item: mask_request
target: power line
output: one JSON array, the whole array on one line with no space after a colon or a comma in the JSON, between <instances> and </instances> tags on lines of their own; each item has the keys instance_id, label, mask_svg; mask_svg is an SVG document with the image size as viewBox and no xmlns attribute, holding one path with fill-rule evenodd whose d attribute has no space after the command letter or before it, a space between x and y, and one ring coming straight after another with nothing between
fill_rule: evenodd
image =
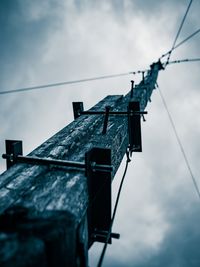
<instances>
[{"instance_id":1,"label":"power line","mask_svg":"<svg viewBox=\"0 0 200 267\"><path fill-rule=\"evenodd\" d=\"M190 39L192 38L200 32L200 28L194 32L182 41L175 46L173 50L177 48L186 42Z\"/></svg>"},{"instance_id":2,"label":"power line","mask_svg":"<svg viewBox=\"0 0 200 267\"><path fill-rule=\"evenodd\" d=\"M179 47L190 39L192 38L200 32L200 28L194 32L179 43L176 45L174 47L172 51L173 51L177 48ZM171 50L169 50L169 51L162 55L160 58L161 59L169 54Z\"/></svg>"},{"instance_id":3,"label":"power line","mask_svg":"<svg viewBox=\"0 0 200 267\"><path fill-rule=\"evenodd\" d=\"M77 80L54 83L41 85L29 87L27 87L15 89L3 91L0 91L0 95L6 94L17 93L22 92L35 90L47 88L60 86L72 84L79 83L87 82L92 81L104 79L114 78L116 77L125 76L133 74L135 75L136 74L144 72L145 71L132 71L134 72L129 72L117 74L109 75L102 76L89 78Z\"/></svg>"},{"instance_id":4,"label":"power line","mask_svg":"<svg viewBox=\"0 0 200 267\"><path fill-rule=\"evenodd\" d=\"M118 191L117 197L115 203L115 204L111 221L110 226L105 243L103 247L103 248L99 261L97 265L97 267L101 267L102 265L105 254L110 236L112 229L113 224L115 217L118 205L121 192L123 184L127 171L129 162L131 161L129 157L129 153L127 150L126 156L127 154L127 158L125 167L124 171L120 184Z\"/></svg>"},{"instance_id":5,"label":"power line","mask_svg":"<svg viewBox=\"0 0 200 267\"><path fill-rule=\"evenodd\" d=\"M193 58L189 59L183 59L179 60L169 61L168 64L185 63L183 62L196 62L200 61L200 58Z\"/></svg>"},{"instance_id":6,"label":"power line","mask_svg":"<svg viewBox=\"0 0 200 267\"><path fill-rule=\"evenodd\" d=\"M162 100L162 101L167 113L172 127L178 144L180 148L187 167L189 172L195 189L200 200L200 191L198 185L194 176L189 162L185 151L179 136L175 126L175 124L172 117L170 113L166 102L160 88L157 83L157 86L159 90L160 96Z\"/></svg>"},{"instance_id":7,"label":"power line","mask_svg":"<svg viewBox=\"0 0 200 267\"><path fill-rule=\"evenodd\" d=\"M181 31L186 18L190 8L193 1L194 0L190 0L190 2L187 8L183 18L180 25L177 33L175 38L171 49L168 55L167 61L166 65L167 65L171 56L172 52L173 51L176 44L178 38Z\"/></svg>"}]
</instances>

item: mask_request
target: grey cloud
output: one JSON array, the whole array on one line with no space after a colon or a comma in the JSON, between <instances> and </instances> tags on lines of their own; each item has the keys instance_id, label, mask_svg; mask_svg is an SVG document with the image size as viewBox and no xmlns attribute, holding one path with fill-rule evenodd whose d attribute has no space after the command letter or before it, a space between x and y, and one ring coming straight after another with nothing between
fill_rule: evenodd
<instances>
[{"instance_id":1,"label":"grey cloud","mask_svg":"<svg viewBox=\"0 0 200 267\"><path fill-rule=\"evenodd\" d=\"M199 266L200 262L200 256L198 252L200 244L200 233L198 227L200 219L199 211L199 203L196 204L189 207L185 212L181 213L176 210L176 215L175 213L171 222L172 228L168 234L163 242L159 251L152 257L147 261L135 266L140 267L146 266L155 267L164 266L169 267L173 266L173 267L177 266L186 267L188 266L193 267Z\"/></svg>"},{"instance_id":2,"label":"grey cloud","mask_svg":"<svg viewBox=\"0 0 200 267\"><path fill-rule=\"evenodd\" d=\"M1 64L0 71L0 81L1 85L6 84L6 80L10 78L9 76L14 74L15 77L19 71L23 74L23 69L30 68L30 66L39 63L39 55L43 54L46 48L46 40L49 34L52 34L58 24L60 19L54 11L55 1L49 1L48 6L43 6L51 10L51 14L47 11L40 14L39 10L34 12L39 14L32 14L33 9L38 7L38 1L31 2L27 2L20 0L13 1L11 0L6 1L2 0L1 3L0 13L1 33L1 41L0 46L1 60L3 60L4 64Z\"/></svg>"},{"instance_id":3,"label":"grey cloud","mask_svg":"<svg viewBox=\"0 0 200 267\"><path fill-rule=\"evenodd\" d=\"M25 84L29 84L32 79L34 73L34 69L39 69L41 63L41 59L48 49L47 42L49 36L53 36L54 32L58 29L62 20L62 6L57 4L54 0L46 1L28 1L18 0L14 1L10 0L6 1L2 0L0 4L0 19L1 31L0 54L1 59L0 72L0 90L7 90L17 88ZM17 129L24 133L28 127L29 123L31 120L30 116L37 108L37 104L30 95L24 102L23 95L9 95L0 97L0 107L1 137L0 147L1 151L4 151L4 139L14 136L13 132L17 132ZM24 134L19 135L24 136Z\"/></svg>"},{"instance_id":4,"label":"grey cloud","mask_svg":"<svg viewBox=\"0 0 200 267\"><path fill-rule=\"evenodd\" d=\"M128 248L133 252L128 254L126 249L121 248L121 255L114 254L110 257L105 257L104 267L115 267L113 266L121 267L125 266L128 267L144 267L148 266L153 267L158 267L162 266L169 267L189 267L187 266L195 267L199 266L200 262L199 248L200 242L199 221L200 223L199 202L194 193L194 199L196 200L191 201L189 195L180 188L177 190L177 194L168 195L162 192L162 185L159 185L161 190L160 195L157 195L156 190L154 193L158 197L157 201L159 201L161 206L159 207L165 212L165 220L169 226L162 240L157 248L153 250L143 245L142 251L136 257L134 256L140 245L139 243L143 243L147 237L145 236L145 232L141 233L140 242L129 242ZM132 222L132 228L128 230L134 233L129 232L129 236L137 234L138 227ZM123 227L127 227L125 221L129 218L127 213L127 217L124 217L124 223ZM135 212L135 219L133 216L132 221L137 220L137 212ZM127 255L127 259L125 260L123 254ZM144 221L140 221L141 225ZM156 220L154 222L156 225ZM140 208L142 208L141 204Z\"/></svg>"},{"instance_id":5,"label":"grey cloud","mask_svg":"<svg viewBox=\"0 0 200 267\"><path fill-rule=\"evenodd\" d=\"M179 23L188 1L147 1L114 1L91 1L87 0L65 1L26 1L19 0L15 1L1 1L1 13L2 37L0 54L3 62L0 68L0 82L1 88L9 89L33 83L54 82L64 80L124 71L146 67L171 45ZM105 267L129 267L164 266L169 267L186 266L199 267L199 254L197 250L199 244L198 221L199 223L198 207L193 198L193 188L183 161L172 132L168 130L170 125L167 121L157 91L152 97L153 102L148 107L147 122L142 126L143 136L143 153L134 157L128 178L128 187L122 195L121 209L116 220L116 228L123 232L120 240L113 243L105 260ZM122 80L113 80L67 87L62 90L42 91L18 95L12 95L0 98L1 114L1 145L0 150L3 154L3 140L8 137L24 139L25 145L31 149L49 137L72 119L71 102L75 100L85 101L85 105L89 107L108 94L124 94L130 87L129 78ZM191 65L184 66L170 67L160 74L159 81L161 87L165 94L183 141L187 146L187 151L193 151L190 156L194 168L199 169L199 149L198 142L199 131L194 126L199 127L198 116L194 116L193 108L198 115L199 106L198 100L199 68L197 64L196 73ZM194 30L199 22L198 5L196 1L189 15L182 37ZM199 43L197 38L189 43L184 50L180 49L174 56L187 56L191 53L197 54ZM144 233L149 236L150 241L145 239ZM186 102L192 103L189 110ZM98 258L96 251L92 256ZM138 82L141 77L134 77ZM191 134L190 128L194 138L190 138ZM169 228L165 229L165 223Z\"/></svg>"}]
</instances>

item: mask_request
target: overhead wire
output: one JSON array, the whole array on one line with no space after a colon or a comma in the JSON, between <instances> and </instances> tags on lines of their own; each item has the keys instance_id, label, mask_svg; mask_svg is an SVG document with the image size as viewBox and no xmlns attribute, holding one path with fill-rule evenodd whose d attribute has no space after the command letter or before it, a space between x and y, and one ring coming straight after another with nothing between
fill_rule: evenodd
<instances>
[{"instance_id":1,"label":"overhead wire","mask_svg":"<svg viewBox=\"0 0 200 267\"><path fill-rule=\"evenodd\" d=\"M143 73L147 71L148 70L142 71L138 70L140 71L133 71L124 73L108 75L95 77L82 79L69 81L60 82L47 84L40 85L27 87L20 88L8 90L0 91L0 95L23 92L47 88L60 86L72 84L80 83L98 80L103 79L107 79L112 78L129 75L132 74ZM193 0L190 0L190 2L187 8L177 33L171 49L166 53L161 56L160 59L168 55L167 61L165 63L165 67L169 62L169 61L172 51L174 50L193 37L198 33L200 32L200 29L197 30L185 39L176 45L176 42L178 38L186 18Z\"/></svg>"},{"instance_id":2,"label":"overhead wire","mask_svg":"<svg viewBox=\"0 0 200 267\"><path fill-rule=\"evenodd\" d=\"M126 163L123 175L122 176L122 177L118 191L115 203L112 217L109 230L107 236L106 240L104 245L98 262L97 267L101 267L103 262L107 247L110 237L112 229L113 224L115 219L117 209L119 201L122 188L127 171L129 162L131 161L130 159L128 149L126 154L127 156Z\"/></svg>"},{"instance_id":3,"label":"overhead wire","mask_svg":"<svg viewBox=\"0 0 200 267\"><path fill-rule=\"evenodd\" d=\"M200 28L194 32L183 40L176 45L174 47L172 51L173 51L179 47L192 38L200 32ZM161 59L168 55L171 51L170 49L169 51L162 55L160 58Z\"/></svg>"},{"instance_id":4,"label":"overhead wire","mask_svg":"<svg viewBox=\"0 0 200 267\"><path fill-rule=\"evenodd\" d=\"M79 83L87 82L104 79L108 79L118 77L125 76L133 74L142 73L143 71L129 72L117 74L101 76L83 79L53 83L40 85L36 86L26 87L9 90L4 91L0 91L0 95L29 91L47 88L60 86ZM200 61L200 58L192 59L186 59L171 61L169 61L171 56L172 52L179 47L199 33L200 29L197 30L182 41L176 45L177 40L179 36L185 21L193 0L191 0L187 8L177 33L171 49L166 53L161 56L161 58L168 56L167 60L165 63L165 65L185 62ZM112 227L114 222L119 201L122 188L127 171L129 162L130 162L130 158L127 156L125 168L121 180L116 199L112 216L109 230L107 236L97 267L101 267L103 262L107 247L110 238ZM172 117L170 113L163 95L161 91L159 85L158 87L159 91L162 101L167 113L178 143L184 158L186 165L188 169L193 182L194 186L199 198L200 198L200 191L199 189L191 168L186 154L177 131Z\"/></svg>"},{"instance_id":5,"label":"overhead wire","mask_svg":"<svg viewBox=\"0 0 200 267\"><path fill-rule=\"evenodd\" d=\"M176 45L177 40L181 31L186 18L190 8L193 1L194 0L191 0L187 8L177 33L171 49L160 58L160 59L168 55L167 62L166 60L166 65L169 64L185 62L194 61L199 61L200 59L196 58L197 59L186 59L173 61L169 62L171 55L172 51L174 50L186 42L200 32L200 29L199 29L190 35L182 41ZM185 151L178 134L174 123L171 115L169 111L165 100L158 85L157 85L159 89L160 95L167 112L178 143L180 147L182 153L187 167L191 176L194 186L199 197L200 199L200 191L197 184L196 180L194 176L187 157ZM125 168L120 185L118 192L117 198L115 204L113 215L111 220L110 229L109 229L105 244L104 244L103 248L97 267L101 267L102 265L105 254L107 248L108 242L110 238L112 226L114 221L118 204L121 191L124 180L127 170L129 161L130 161L129 157L127 157L126 165Z\"/></svg>"},{"instance_id":6,"label":"overhead wire","mask_svg":"<svg viewBox=\"0 0 200 267\"><path fill-rule=\"evenodd\" d=\"M142 71L138 70L140 71L133 71L117 74L108 75L95 77L82 79L76 80L68 81L53 83L46 84L42 85L27 87L15 89L3 91L0 91L0 95L15 93L17 93L22 92L35 90L47 88L60 86L72 84L87 82L104 79L108 79L118 77L125 76L133 74L134 75L140 73L146 72L148 70Z\"/></svg>"},{"instance_id":7,"label":"overhead wire","mask_svg":"<svg viewBox=\"0 0 200 267\"><path fill-rule=\"evenodd\" d=\"M183 25L185 21L190 8L193 1L194 0L190 0L189 5L188 5L185 13L182 20L180 25L178 29L178 31L175 38L171 49L168 55L167 62L166 60L166 65L167 65L170 59L172 52L173 51L176 44L178 38L182 29Z\"/></svg>"},{"instance_id":8,"label":"overhead wire","mask_svg":"<svg viewBox=\"0 0 200 267\"><path fill-rule=\"evenodd\" d=\"M169 110L163 94L160 88L157 83L157 87L162 101L165 108L170 122L176 138L178 144L182 153L186 166L188 170L193 183L194 187L199 198L200 200L200 191L191 167L185 151L185 150L181 141L178 133L173 119L171 114Z\"/></svg>"},{"instance_id":9,"label":"overhead wire","mask_svg":"<svg viewBox=\"0 0 200 267\"><path fill-rule=\"evenodd\" d=\"M200 58L192 58L188 59L183 59L171 61L168 62L168 64L173 64L189 62L196 62L200 61Z\"/></svg>"}]
</instances>

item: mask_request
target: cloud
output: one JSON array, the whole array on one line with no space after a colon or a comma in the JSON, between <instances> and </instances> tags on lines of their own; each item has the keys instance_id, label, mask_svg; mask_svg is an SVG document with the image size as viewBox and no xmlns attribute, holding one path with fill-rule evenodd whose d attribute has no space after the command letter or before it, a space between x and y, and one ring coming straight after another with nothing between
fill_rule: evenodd
<instances>
[{"instance_id":1,"label":"cloud","mask_svg":"<svg viewBox=\"0 0 200 267\"><path fill-rule=\"evenodd\" d=\"M110 1L77 1L26 1L19 0L15 1L1 1L0 17L2 32L0 47L2 62L0 69L0 90L8 89L115 73L146 68L171 46L188 1ZM113 231L120 232L122 238L109 247L105 261L105 266L124 266L128 267L159 266L173 267L180 266L199 266L199 254L197 250L199 243L198 223L199 219L199 209L195 192L186 167L158 93L156 89L148 106L147 122L142 124L143 142L143 153L135 154L127 176L121 199ZM83 101L87 109L108 94L125 94L130 87L129 76L124 78L84 84L80 84L26 93L1 96L0 100L1 144L0 149L3 154L3 140L7 138L23 140L26 154L70 122L72 118L71 101ZM200 122L198 118L199 108L199 63L192 65L184 65L170 66L160 74L158 81L167 102L196 178L199 177L199 136ZM197 29L199 24L198 4L196 1L191 8L180 39ZM187 44L174 52L174 59L198 55L199 40L197 36ZM96 245L91 251L91 266L94 266L100 252L100 246ZM123 170L120 170L113 184L115 193ZM139 82L142 76L136 76L134 81ZM1 171L5 167L1 161Z\"/></svg>"},{"instance_id":2,"label":"cloud","mask_svg":"<svg viewBox=\"0 0 200 267\"><path fill-rule=\"evenodd\" d=\"M187 208L182 209L178 213L176 210L176 214L173 214L173 221L172 219L173 224L170 230L167 234L161 245L160 249L153 255L147 261L143 260L138 265L136 264L137 267L141 267L147 265L151 267L160 266L184 266L182 267L191 266L198 266L200 263L200 258L198 253L198 249L200 242L200 234L198 228L198 224L200 217L199 213L195 212L200 208L198 207L196 206L200 204L196 203L195 208L194 205Z\"/></svg>"},{"instance_id":3,"label":"cloud","mask_svg":"<svg viewBox=\"0 0 200 267\"><path fill-rule=\"evenodd\" d=\"M1 64L1 77L8 80L8 75L14 74L14 79L18 72L23 73L23 71L36 63L35 60L37 60L38 56L43 54L46 48L45 45L46 45L45 41L48 36L55 28L58 24L59 18L56 14L54 7L53 1L43 1L42 4L37 1L31 2L26 2L18 0L16 1L1 1L1 23L2 29L1 33L2 41L0 47L1 54L5 64ZM3 83L1 78L1 84ZM25 76L25 70L24 73Z\"/></svg>"}]
</instances>

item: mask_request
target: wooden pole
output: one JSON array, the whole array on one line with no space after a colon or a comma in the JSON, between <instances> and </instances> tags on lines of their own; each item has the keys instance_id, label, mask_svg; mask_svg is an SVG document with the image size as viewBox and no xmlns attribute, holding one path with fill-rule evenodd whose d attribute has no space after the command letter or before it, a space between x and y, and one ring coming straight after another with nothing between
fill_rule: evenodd
<instances>
[{"instance_id":1,"label":"wooden pole","mask_svg":"<svg viewBox=\"0 0 200 267\"><path fill-rule=\"evenodd\" d=\"M95 240L94 230L90 224L98 225L98 221L96 217L101 209L105 212L109 222L111 207L104 211L106 202L101 204L103 192L110 200L109 191L109 174L101 173L92 173L92 178L98 182L91 185L83 170L66 168L55 166L35 165L24 163L17 163L0 176L0 255L4 255L0 260L0 266L42 266L68 266L72 267L83 266L88 266L88 248ZM95 156L97 161L106 160L110 158L113 169L110 179L112 180L122 160L130 141L128 134L128 118L123 115L109 116L109 111L126 111L130 101L140 101L140 111L144 111L154 89L159 71L162 67L161 62L154 63L141 83L125 96L118 95L108 96L93 107L91 111L106 111L106 123L103 115L82 115L29 154L28 156L80 162L85 162L85 155L96 146ZM105 177L99 194L99 188L102 182L99 177ZM11 252L9 248L12 244L16 248ZM100 221L103 228L104 221ZM101 241L101 237L95 239ZM91 198L92 193L95 199ZM105 150L97 150L101 148Z\"/></svg>"}]
</instances>

